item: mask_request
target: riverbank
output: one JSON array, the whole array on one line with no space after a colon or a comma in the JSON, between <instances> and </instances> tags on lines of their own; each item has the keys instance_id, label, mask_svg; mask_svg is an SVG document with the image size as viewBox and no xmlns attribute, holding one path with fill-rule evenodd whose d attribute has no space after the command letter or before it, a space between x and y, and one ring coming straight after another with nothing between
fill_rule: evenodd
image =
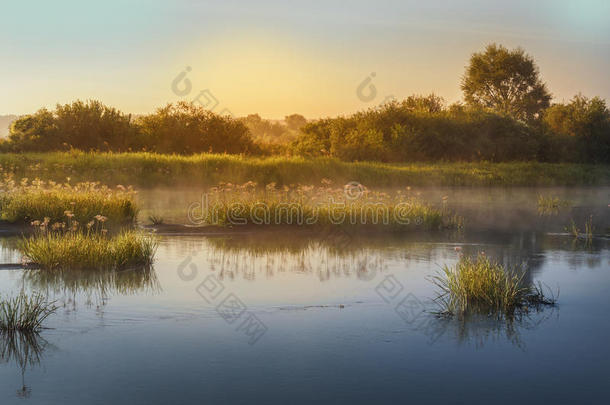
<instances>
[{"instance_id":1,"label":"riverbank","mask_svg":"<svg viewBox=\"0 0 610 405\"><path fill-rule=\"evenodd\" d=\"M73 181L98 181L108 185L131 185L141 188L153 188L159 186L213 186L219 183L241 183L252 181L260 185L274 183L278 185L291 184L314 184L328 178L335 184L344 184L355 181L373 187L446 186L595 186L610 185L610 166L560 163L519 162L511 163L425 163L391 164L376 162L347 162L326 158L309 159L294 157L272 157L264 158L217 154L201 154L188 156L147 153L108 153L55 152L51 153L0 154L0 169L5 173L12 173L18 178L37 178L62 182L68 177Z\"/></svg>"}]
</instances>

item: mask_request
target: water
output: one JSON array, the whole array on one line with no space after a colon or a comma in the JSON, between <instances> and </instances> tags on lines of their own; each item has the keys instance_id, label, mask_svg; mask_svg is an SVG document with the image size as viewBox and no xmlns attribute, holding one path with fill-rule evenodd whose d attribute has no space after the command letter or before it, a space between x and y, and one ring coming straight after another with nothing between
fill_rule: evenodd
<instances>
[{"instance_id":1,"label":"water","mask_svg":"<svg viewBox=\"0 0 610 405\"><path fill-rule=\"evenodd\" d=\"M518 402L601 403L606 396L610 353L607 338L610 328L610 241L599 235L591 244L560 234L567 218L595 214L597 230L608 226L608 189L565 190L577 207L550 218L536 215L535 190L472 192L444 190L427 191L439 198L449 194L448 204L468 217L465 232L414 234L402 237L331 234L260 233L213 237L196 236L163 236L154 269L110 274L61 274L54 277L29 270L0 270L0 293L13 293L22 287L43 291L58 302L60 308L36 341L21 342L18 350L9 351L6 338L0 342L0 403L128 404L185 403L513 403ZM559 304L509 324L486 318L463 322L440 320L426 311L434 309L435 288L428 278L445 265L455 264L459 256L456 246L465 254L484 253L508 265L526 263L529 282L542 282L559 295ZM2 263L19 262L11 236L0 239ZM191 197L174 195L172 204L153 207L164 212ZM139 196L154 205L152 196Z\"/></svg>"}]
</instances>

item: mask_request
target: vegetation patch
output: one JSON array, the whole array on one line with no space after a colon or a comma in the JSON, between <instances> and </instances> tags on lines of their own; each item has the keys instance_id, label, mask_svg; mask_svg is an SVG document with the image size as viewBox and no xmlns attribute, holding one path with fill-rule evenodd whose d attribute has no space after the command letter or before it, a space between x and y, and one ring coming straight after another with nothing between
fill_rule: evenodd
<instances>
[{"instance_id":1,"label":"vegetation patch","mask_svg":"<svg viewBox=\"0 0 610 405\"><path fill-rule=\"evenodd\" d=\"M461 226L461 219L449 213L443 209L435 208L418 200L409 190L399 190L392 194L368 190L365 186L356 183L337 188L333 187L330 180L324 180L321 186L288 186L278 187L273 183L269 184L263 189L257 188L255 182L248 182L242 185L222 184L211 189L204 197L204 201L193 204L189 210L189 217L191 222L198 225L215 225L228 226L250 225L347 226L383 227L387 229L403 229L414 227L429 229L454 228Z\"/></svg>"},{"instance_id":2,"label":"vegetation patch","mask_svg":"<svg viewBox=\"0 0 610 405\"><path fill-rule=\"evenodd\" d=\"M539 215L544 215L542 216L550 215L554 215L558 214L560 210L571 206L571 201L564 200L557 196L549 196L539 195L537 200L538 210Z\"/></svg>"},{"instance_id":3,"label":"vegetation patch","mask_svg":"<svg viewBox=\"0 0 610 405\"><path fill-rule=\"evenodd\" d=\"M134 190L121 186L111 189L98 183L88 182L79 183L72 185L67 181L63 183L57 183L53 181L45 182L37 179L30 182L26 177L17 183L11 175L6 175L0 183L0 219L9 223L26 224L35 220L46 220L48 224L57 222L66 226L65 219L69 218L72 224L84 223L97 215L104 216L107 220L107 226L130 224L134 222L138 211L134 199Z\"/></svg>"},{"instance_id":4,"label":"vegetation patch","mask_svg":"<svg viewBox=\"0 0 610 405\"><path fill-rule=\"evenodd\" d=\"M5 332L37 332L42 328L42 324L46 318L56 311L54 304L47 302L46 298L40 294L36 293L29 295L23 291L15 297L0 300L0 331Z\"/></svg>"},{"instance_id":5,"label":"vegetation patch","mask_svg":"<svg viewBox=\"0 0 610 405\"><path fill-rule=\"evenodd\" d=\"M571 185L610 185L610 166L585 164L523 162L501 163L477 162L400 163L396 164L366 161L358 162L345 162L335 158L323 157L253 157L206 153L187 156L144 152L132 153L104 153L72 151L68 152L33 153L0 153L0 168L18 178L36 178L64 183L67 176L78 182L98 181L111 186L130 184L140 187L175 186L213 186L221 182L239 184L251 181L261 184L275 183L280 186L294 184L315 184L324 178L331 179L334 183L343 184L354 181L379 187L432 186L548 186Z\"/></svg>"},{"instance_id":6,"label":"vegetation patch","mask_svg":"<svg viewBox=\"0 0 610 405\"><path fill-rule=\"evenodd\" d=\"M535 286L527 285L524 280L525 271L519 268L509 269L488 259L484 254L479 254L474 260L463 255L455 267L445 266L439 275L434 276L431 280L440 290L437 300L441 307L440 314L461 317L471 314L494 315L500 317L512 317L516 311L527 312L531 307L538 308L544 305L555 305L557 298L545 296L541 285Z\"/></svg>"},{"instance_id":7,"label":"vegetation patch","mask_svg":"<svg viewBox=\"0 0 610 405\"><path fill-rule=\"evenodd\" d=\"M27 259L43 269L51 270L58 269L100 269L115 270L138 266L144 266L152 264L156 248L156 242L153 237L134 230L127 230L112 236L102 233L90 234L78 231L65 233L52 231L39 233L23 238L18 244L18 248Z\"/></svg>"}]
</instances>

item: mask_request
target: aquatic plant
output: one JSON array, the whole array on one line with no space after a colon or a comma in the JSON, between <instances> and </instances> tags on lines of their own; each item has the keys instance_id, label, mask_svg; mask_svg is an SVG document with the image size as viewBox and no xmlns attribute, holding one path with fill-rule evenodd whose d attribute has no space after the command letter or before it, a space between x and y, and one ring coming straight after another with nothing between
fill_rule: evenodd
<instances>
[{"instance_id":1,"label":"aquatic plant","mask_svg":"<svg viewBox=\"0 0 610 405\"><path fill-rule=\"evenodd\" d=\"M549 196L539 195L537 200L538 210L539 215L554 215L558 214L561 209L569 207L571 205L570 201L561 199L557 196Z\"/></svg>"},{"instance_id":2,"label":"aquatic plant","mask_svg":"<svg viewBox=\"0 0 610 405\"><path fill-rule=\"evenodd\" d=\"M157 244L153 236L132 230L125 230L115 235L110 236L102 232L88 234L80 231L63 233L53 231L31 235L19 241L18 248L23 255L30 261L43 269L122 269L135 266L143 266L152 264Z\"/></svg>"},{"instance_id":3,"label":"aquatic plant","mask_svg":"<svg viewBox=\"0 0 610 405\"><path fill-rule=\"evenodd\" d=\"M575 238L580 238L582 237L586 239L588 243L592 242L594 229L593 222L593 217L594 216L590 215L585 222L584 227L584 231L582 234L580 228L578 227L573 219L570 220L570 224L564 229L569 233Z\"/></svg>"},{"instance_id":4,"label":"aquatic plant","mask_svg":"<svg viewBox=\"0 0 610 405\"><path fill-rule=\"evenodd\" d=\"M16 297L3 299L0 300L0 331L7 332L36 332L42 328L42 324L46 318L55 312L56 308L53 302L48 302L45 297L40 294L36 293L29 295L22 291Z\"/></svg>"},{"instance_id":5,"label":"aquatic plant","mask_svg":"<svg viewBox=\"0 0 610 405\"><path fill-rule=\"evenodd\" d=\"M511 316L517 311L528 311L529 307L538 307L542 305L555 305L556 297L546 297L541 284L530 286L524 282L525 272L520 268L508 269L498 263L492 261L483 254L479 254L474 260L464 255L454 267L444 266L440 275L435 276L430 279L440 290L437 300L441 308L440 314L463 316L470 313L481 314L494 314L500 317L505 316Z\"/></svg>"},{"instance_id":6,"label":"aquatic plant","mask_svg":"<svg viewBox=\"0 0 610 405\"><path fill-rule=\"evenodd\" d=\"M104 215L108 220L108 226L127 224L135 222L138 210L135 203L133 189L121 186L111 189L98 183L88 182L71 185L68 178L65 183L45 182L37 179L30 182L26 177L17 183L11 175L7 175L0 182L0 219L12 223L26 224L34 220L48 218L50 222L61 222L65 220L65 213L70 212L72 221L86 222L95 215Z\"/></svg>"},{"instance_id":7,"label":"aquatic plant","mask_svg":"<svg viewBox=\"0 0 610 405\"><path fill-rule=\"evenodd\" d=\"M148 218L153 225L160 225L164 224L164 218L161 216L157 214L152 214L148 216Z\"/></svg>"}]
</instances>

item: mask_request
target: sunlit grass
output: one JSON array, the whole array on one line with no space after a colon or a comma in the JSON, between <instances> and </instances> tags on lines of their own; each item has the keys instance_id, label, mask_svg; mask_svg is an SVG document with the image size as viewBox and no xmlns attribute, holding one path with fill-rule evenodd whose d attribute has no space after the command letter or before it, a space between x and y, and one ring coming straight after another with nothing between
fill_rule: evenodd
<instances>
[{"instance_id":1,"label":"sunlit grass","mask_svg":"<svg viewBox=\"0 0 610 405\"><path fill-rule=\"evenodd\" d=\"M200 154L188 156L147 153L89 153L75 151L67 152L11 154L0 154L0 168L19 177L38 178L63 182L67 175L78 181L100 181L108 185L129 184L144 187L186 185L212 185L222 182L242 183L251 180L261 184L313 184L325 177L342 184L354 181L379 187L402 186L485 186L599 185L610 184L610 167L602 165L560 164L528 162L500 163L479 162L390 164L378 162L345 162L328 158L317 158L313 159L280 156L264 158L217 154Z\"/></svg>"},{"instance_id":2,"label":"sunlit grass","mask_svg":"<svg viewBox=\"0 0 610 405\"><path fill-rule=\"evenodd\" d=\"M225 183L211 189L205 196L206 200L202 205L199 215L196 210L190 210L191 222L210 225L259 225L338 226L380 226L385 228L404 229L408 227L416 227L427 229L456 228L462 225L461 219L440 208L435 208L421 201L407 190L398 190L393 193L371 191L362 185L351 186L354 188L333 187L331 181L325 179L320 186L306 186L298 185L278 187L275 183L267 184L264 190L251 181L241 185Z\"/></svg>"},{"instance_id":3,"label":"sunlit grass","mask_svg":"<svg viewBox=\"0 0 610 405\"><path fill-rule=\"evenodd\" d=\"M153 237L134 230L127 230L111 237L102 233L66 232L53 232L37 233L24 238L18 242L18 250L30 261L39 267L46 270L63 269L122 269L137 266L143 266L150 265L153 261L157 243Z\"/></svg>"},{"instance_id":4,"label":"sunlit grass","mask_svg":"<svg viewBox=\"0 0 610 405\"><path fill-rule=\"evenodd\" d=\"M437 301L441 306L441 314L463 316L469 314L482 314L504 316L512 316L517 309L527 311L529 306L555 305L555 297L548 298L544 294L541 285L535 286L527 285L524 281L525 272L519 268L509 269L488 259L485 255L480 254L474 259L463 256L454 267L444 266L440 275L434 276L431 281L440 289Z\"/></svg>"},{"instance_id":5,"label":"sunlit grass","mask_svg":"<svg viewBox=\"0 0 610 405\"><path fill-rule=\"evenodd\" d=\"M36 293L29 295L22 291L16 297L0 299L0 331L7 332L36 332L42 328L42 324L46 318L55 312L56 308L53 303L49 303L43 295Z\"/></svg>"},{"instance_id":6,"label":"sunlit grass","mask_svg":"<svg viewBox=\"0 0 610 405\"><path fill-rule=\"evenodd\" d=\"M37 180L29 182L26 178L17 183L8 175L0 184L0 219L11 223L26 224L34 220L42 220L47 217L50 223L64 222L66 218L66 212L71 212L72 221L83 222L88 221L96 215L104 215L108 220L107 226L134 223L138 211L134 199L134 192L121 186L114 190L96 183L78 183L73 185L67 182L62 184Z\"/></svg>"}]
</instances>

